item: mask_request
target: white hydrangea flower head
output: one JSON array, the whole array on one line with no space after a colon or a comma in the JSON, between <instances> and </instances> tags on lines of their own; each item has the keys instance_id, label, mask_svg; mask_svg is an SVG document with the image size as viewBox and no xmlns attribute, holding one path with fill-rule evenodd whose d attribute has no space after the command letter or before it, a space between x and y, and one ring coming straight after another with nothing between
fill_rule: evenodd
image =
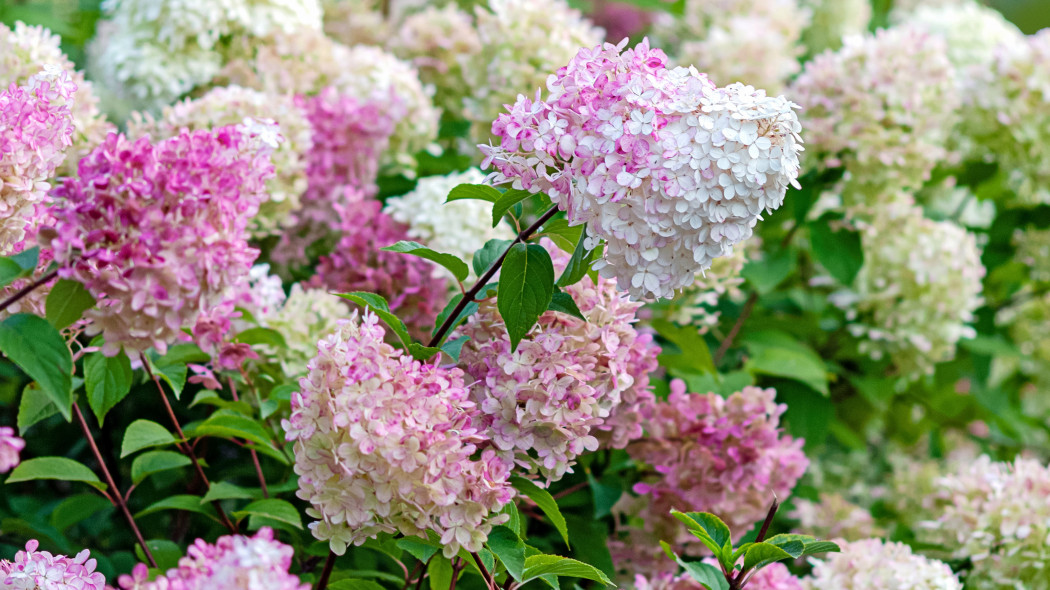
<instances>
[{"instance_id":1,"label":"white hydrangea flower head","mask_svg":"<svg viewBox=\"0 0 1050 590\"><path fill-rule=\"evenodd\" d=\"M1032 293L1029 287L1027 291L1019 294L1018 302L1001 310L996 317L996 323L1008 329L1011 340L1025 356L1020 363L1020 369L1026 374L1036 377L1038 386L1044 384L1050 376L1050 340L1046 336L1050 327L1050 293L1038 295Z\"/></svg>"},{"instance_id":2,"label":"white hydrangea flower head","mask_svg":"<svg viewBox=\"0 0 1050 590\"><path fill-rule=\"evenodd\" d=\"M967 105L962 130L980 150L977 154L996 161L1006 176L1010 197L1023 204L1050 203L1050 110L1047 106L1050 102L1050 29L1044 29L1018 43L1005 43L998 46L991 66L984 70L974 70L972 86L983 90L972 95L973 105Z\"/></svg>"},{"instance_id":3,"label":"white hydrangea flower head","mask_svg":"<svg viewBox=\"0 0 1050 590\"><path fill-rule=\"evenodd\" d=\"M493 228L491 223L492 204L477 200L462 200L444 203L452 188L461 184L482 184L487 176L475 167L465 171L447 175L421 178L414 190L402 196L387 199L384 212L399 222L407 225L409 237L437 251L453 254L470 264L473 254L490 239L513 239L515 233L504 222Z\"/></svg>"},{"instance_id":4,"label":"white hydrangea flower head","mask_svg":"<svg viewBox=\"0 0 1050 590\"><path fill-rule=\"evenodd\" d=\"M314 95L331 86L337 93L360 101L390 105L400 113L411 114L398 116L388 150L384 155L383 164L412 167L414 154L428 147L437 136L440 113L434 106L428 88L423 86L415 67L378 47L361 45L349 47L332 40L319 31L306 29L289 34L279 32L261 41L251 41L231 50L236 57L227 64L220 79L226 82L254 88L270 93Z\"/></svg>"},{"instance_id":5,"label":"white hydrangea flower head","mask_svg":"<svg viewBox=\"0 0 1050 590\"><path fill-rule=\"evenodd\" d=\"M602 42L605 33L562 0L489 0L486 4L475 9L476 27L482 50L465 59L462 67L469 94L464 98L460 114L475 124L471 135L478 143L490 138L489 128L505 105L513 103L519 92L528 96L545 87L548 76L571 59L581 47L591 47Z\"/></svg>"},{"instance_id":6,"label":"white hydrangea flower head","mask_svg":"<svg viewBox=\"0 0 1050 590\"><path fill-rule=\"evenodd\" d=\"M86 80L83 72L77 71L74 64L60 49L61 38L41 26L30 26L17 21L12 29L0 22L0 87L5 88L12 83L25 85L31 76L38 76L44 68L59 68L68 73L77 88L70 105L75 131L72 137L73 143L55 174L59 176L70 176L76 174L76 166L80 159L102 142L106 135L116 129L98 109L99 99L91 82Z\"/></svg>"},{"instance_id":7,"label":"white hydrangea flower head","mask_svg":"<svg viewBox=\"0 0 1050 590\"><path fill-rule=\"evenodd\" d=\"M931 216L943 219L954 219L960 224L969 228L989 228L995 219L997 210L996 203L992 200L980 200L968 186L958 186L955 178L950 177L939 183L925 185L916 198Z\"/></svg>"},{"instance_id":8,"label":"white hydrangea flower head","mask_svg":"<svg viewBox=\"0 0 1050 590\"><path fill-rule=\"evenodd\" d=\"M811 17L809 24L802 33L802 42L809 54L814 55L830 49L834 51L840 48L845 36L862 34L867 31L872 15L871 0L802 0L802 5L810 11Z\"/></svg>"},{"instance_id":9,"label":"white hydrangea flower head","mask_svg":"<svg viewBox=\"0 0 1050 590\"><path fill-rule=\"evenodd\" d=\"M172 0L160 2L153 0L104 0L103 9L109 19L100 30L97 64L99 77L114 89L130 95L145 107L156 107L167 104L198 86L207 82L221 70L223 58L219 41L226 36L262 37L278 31L290 32L299 29L320 30L322 11L318 0Z\"/></svg>"},{"instance_id":10,"label":"white hydrangea flower head","mask_svg":"<svg viewBox=\"0 0 1050 590\"><path fill-rule=\"evenodd\" d=\"M817 502L797 497L793 499L794 509L788 516L799 521L797 532L814 536L823 539L835 539L858 540L882 535L884 533L876 525L870 511L852 502L841 494L832 492L821 492Z\"/></svg>"},{"instance_id":11,"label":"white hydrangea flower head","mask_svg":"<svg viewBox=\"0 0 1050 590\"><path fill-rule=\"evenodd\" d=\"M803 72L791 85L790 94L803 108L802 118L806 121L809 164L827 168L844 167L850 189L844 197L862 202L906 188L916 188L929 179L931 171L948 153L946 143L957 120L960 101L954 69L949 59L945 39L910 27L896 27L870 35L846 37L842 48L835 52L824 52L807 63Z\"/></svg>"},{"instance_id":12,"label":"white hydrangea flower head","mask_svg":"<svg viewBox=\"0 0 1050 590\"><path fill-rule=\"evenodd\" d=\"M924 523L921 540L940 544L951 550L954 558L968 558L974 566L965 577L967 588L978 590L999 590L1005 588L1024 588L1028 590L1045 590L1050 587L1050 573L1044 565L1050 561L1050 477L1050 469L1040 460L1029 458L1017 458L1010 463L996 462L984 455L936 481L934 521Z\"/></svg>"},{"instance_id":13,"label":"white hydrangea flower head","mask_svg":"<svg viewBox=\"0 0 1050 590\"><path fill-rule=\"evenodd\" d=\"M803 50L799 40L810 18L809 11L801 6L797 0L686 0L684 16L678 18L664 13L654 22L653 35L659 38L666 38L678 63L684 66L692 65L705 72L716 84L723 85L738 82L765 89L772 94L781 92L787 79L800 70L798 59Z\"/></svg>"},{"instance_id":14,"label":"white hydrangea flower head","mask_svg":"<svg viewBox=\"0 0 1050 590\"><path fill-rule=\"evenodd\" d=\"M934 364L954 358L957 340L975 337L975 330L969 325L982 301L982 282L985 272L974 235L950 221L935 221L925 218L920 208L898 202L884 208L872 221L858 221L865 262L849 289L832 295L832 301L847 310L848 328L852 335L860 339L860 352L875 359L890 358L903 384L933 372Z\"/></svg>"},{"instance_id":15,"label":"white hydrangea flower head","mask_svg":"<svg viewBox=\"0 0 1050 590\"><path fill-rule=\"evenodd\" d=\"M1024 35L1018 27L1006 19L999 11L972 0L956 4L921 5L913 11L895 10L891 17L902 25L914 27L945 39L951 64L963 71L962 80L970 78L964 72L972 67L988 68L994 60L996 47L1002 44L1015 44L1023 41Z\"/></svg>"},{"instance_id":16,"label":"white hydrangea flower head","mask_svg":"<svg viewBox=\"0 0 1050 590\"><path fill-rule=\"evenodd\" d=\"M307 363L316 353L317 342L335 330L339 320L347 315L347 308L340 298L322 289L305 289L297 283L291 289L283 304L274 308L271 312L255 315L261 324L280 333L288 346L267 352L276 357L286 375L301 375L306 373Z\"/></svg>"},{"instance_id":17,"label":"white hydrangea flower head","mask_svg":"<svg viewBox=\"0 0 1050 590\"><path fill-rule=\"evenodd\" d=\"M147 114L135 113L128 125L128 133L135 137L148 134L156 141L174 136L184 129L196 130L241 123L244 117L275 120L279 134L271 156L277 175L267 182L266 200L261 203L259 212L251 221L251 232L256 238L276 234L296 221L294 214L300 207L300 196L307 188L306 155L312 146L312 128L290 95L267 93L238 86L214 88L199 98L189 99L163 109L159 119Z\"/></svg>"},{"instance_id":18,"label":"white hydrangea flower head","mask_svg":"<svg viewBox=\"0 0 1050 590\"><path fill-rule=\"evenodd\" d=\"M284 305L287 298L280 277L270 274L270 264L256 264L250 269L248 277L249 288L247 292L249 300L239 302L239 306L246 310L257 320L261 320L270 316L278 311Z\"/></svg>"},{"instance_id":19,"label":"white hydrangea flower head","mask_svg":"<svg viewBox=\"0 0 1050 590\"><path fill-rule=\"evenodd\" d=\"M962 585L947 564L915 554L903 543L887 542L877 539L868 539L847 543L840 543L842 552L832 553L823 559L809 558L814 567L812 573L803 580L803 586L808 590L962 590Z\"/></svg>"}]
</instances>

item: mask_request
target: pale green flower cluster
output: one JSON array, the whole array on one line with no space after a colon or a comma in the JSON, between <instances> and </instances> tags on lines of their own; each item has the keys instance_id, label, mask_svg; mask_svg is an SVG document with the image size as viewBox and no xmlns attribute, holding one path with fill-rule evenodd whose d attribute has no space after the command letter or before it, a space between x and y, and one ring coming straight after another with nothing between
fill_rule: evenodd
<instances>
[{"instance_id":1,"label":"pale green flower cluster","mask_svg":"<svg viewBox=\"0 0 1050 590\"><path fill-rule=\"evenodd\" d=\"M817 54L826 50L836 50L841 48L844 36L861 34L866 31L872 16L871 0L802 0L802 5L810 11L811 17L810 22L802 34L802 42L809 54Z\"/></svg>"},{"instance_id":2,"label":"pale green flower cluster","mask_svg":"<svg viewBox=\"0 0 1050 590\"><path fill-rule=\"evenodd\" d=\"M795 0L686 0L684 16L663 15L654 23L653 34L658 38L668 40L666 46L679 64L685 66L694 65L720 87L737 82L764 89L771 95L780 94L788 78L800 70L798 59L804 49L799 42L811 14Z\"/></svg>"},{"instance_id":3,"label":"pale green flower cluster","mask_svg":"<svg viewBox=\"0 0 1050 590\"><path fill-rule=\"evenodd\" d=\"M860 339L860 352L876 360L886 358L891 361L902 382L912 381L932 372L935 364L954 358L957 341L963 338L972 338L976 333L969 324L981 302L982 280L985 274L974 236L953 222L927 220L918 207L899 202L885 207L870 221L858 222L865 262L850 288L833 295L833 301L847 310L848 328L852 335Z\"/></svg>"},{"instance_id":4,"label":"pale green flower cluster","mask_svg":"<svg viewBox=\"0 0 1050 590\"><path fill-rule=\"evenodd\" d=\"M727 298L732 301L740 301L743 297L742 286L744 282L741 272L749 259L754 259L759 253L761 241L757 238L753 238L736 246L731 254L714 259L710 268L696 275L695 282L681 291L667 306L667 319L682 325L691 325L698 328L700 333L704 334L717 325L720 314L715 308L722 299Z\"/></svg>"},{"instance_id":5,"label":"pale green flower cluster","mask_svg":"<svg viewBox=\"0 0 1050 590\"><path fill-rule=\"evenodd\" d=\"M329 293L322 289L304 289L296 283L292 288L283 306L273 312L257 318L261 324L278 332L283 336L287 346L274 350L268 350L267 353L276 357L280 363L285 374L289 376L297 376L306 373L308 361L317 354L317 342L336 329L338 320L348 315L347 307L338 296Z\"/></svg>"},{"instance_id":6,"label":"pale green flower cluster","mask_svg":"<svg viewBox=\"0 0 1050 590\"><path fill-rule=\"evenodd\" d=\"M294 212L300 208L300 195L307 189L306 155L312 145L312 128L290 96L267 93L238 86L216 87L199 98L186 100L170 107L165 107L159 119L147 114L136 113L128 125L128 133L135 137L148 134L156 141L179 134L184 129L196 130L241 123L245 117L276 120L282 139L271 156L277 174L266 183L267 190L257 215L251 219L250 230L255 237L276 234L295 222Z\"/></svg>"},{"instance_id":7,"label":"pale green flower cluster","mask_svg":"<svg viewBox=\"0 0 1050 590\"><path fill-rule=\"evenodd\" d=\"M823 539L844 539L849 541L881 536L884 532L875 523L870 511L850 501L841 494L824 492L820 494L818 502L796 497L793 501L795 508L788 516L799 521L798 532L814 536Z\"/></svg>"}]
</instances>

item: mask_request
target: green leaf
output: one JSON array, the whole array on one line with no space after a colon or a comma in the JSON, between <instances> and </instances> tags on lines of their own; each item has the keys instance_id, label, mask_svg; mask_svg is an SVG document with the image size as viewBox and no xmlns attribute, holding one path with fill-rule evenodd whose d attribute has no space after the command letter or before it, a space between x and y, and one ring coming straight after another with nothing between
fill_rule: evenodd
<instances>
[{"instance_id":1,"label":"green leaf","mask_svg":"<svg viewBox=\"0 0 1050 590\"><path fill-rule=\"evenodd\" d=\"M164 539L150 539L145 542L156 561L160 571L165 571L174 568L178 566L178 561L183 557L183 551L177 544L172 541ZM140 562L147 562L147 560L141 546L135 543L135 553Z\"/></svg>"},{"instance_id":2,"label":"green leaf","mask_svg":"<svg viewBox=\"0 0 1050 590\"><path fill-rule=\"evenodd\" d=\"M754 374L763 374L796 380L812 388L825 396L829 395L828 378L826 368L823 361L815 360L803 351L786 348L767 347L759 350L746 362L744 369Z\"/></svg>"},{"instance_id":3,"label":"green leaf","mask_svg":"<svg viewBox=\"0 0 1050 590\"><path fill-rule=\"evenodd\" d=\"M179 363L164 365L158 365L154 363L153 370L156 376L169 384L177 400L180 399L185 386L187 375L187 366L183 363Z\"/></svg>"},{"instance_id":4,"label":"green leaf","mask_svg":"<svg viewBox=\"0 0 1050 590\"><path fill-rule=\"evenodd\" d=\"M25 387L22 394L17 419L17 425L20 433L24 436L27 430L35 424L60 412L53 400L41 389L37 383L32 382Z\"/></svg>"},{"instance_id":5,"label":"green leaf","mask_svg":"<svg viewBox=\"0 0 1050 590\"><path fill-rule=\"evenodd\" d=\"M586 474L592 496L592 501L594 505L594 518L599 519L610 514L613 506L619 501L623 494L623 485L610 485L597 479L588 471ZM608 480L617 477L609 474L605 474L604 479Z\"/></svg>"},{"instance_id":6,"label":"green leaf","mask_svg":"<svg viewBox=\"0 0 1050 590\"><path fill-rule=\"evenodd\" d=\"M176 439L167 429L155 422L139 418L129 425L125 433L122 444L120 457L123 458L142 449L157 446L164 446L177 443Z\"/></svg>"},{"instance_id":7,"label":"green leaf","mask_svg":"<svg viewBox=\"0 0 1050 590\"><path fill-rule=\"evenodd\" d=\"M568 263L556 283L558 287L564 288L576 283L581 280L587 274L599 249L591 250L587 250L585 245L586 235L586 225L581 225L581 233Z\"/></svg>"},{"instance_id":8,"label":"green leaf","mask_svg":"<svg viewBox=\"0 0 1050 590\"><path fill-rule=\"evenodd\" d=\"M554 292L547 310L563 313L587 322L587 318L583 314L573 299L570 294L560 291Z\"/></svg>"},{"instance_id":9,"label":"green leaf","mask_svg":"<svg viewBox=\"0 0 1050 590\"><path fill-rule=\"evenodd\" d=\"M501 193L491 186L478 184L462 184L453 188L446 199L446 203L459 200L468 199L481 200L494 203L501 197Z\"/></svg>"},{"instance_id":10,"label":"green leaf","mask_svg":"<svg viewBox=\"0 0 1050 590\"><path fill-rule=\"evenodd\" d=\"M859 232L843 228L837 230L832 228L833 214L828 214L809 224L810 239L814 256L819 263L840 283L847 286L852 284L864 262L864 255Z\"/></svg>"},{"instance_id":11,"label":"green leaf","mask_svg":"<svg viewBox=\"0 0 1050 590\"><path fill-rule=\"evenodd\" d=\"M427 562L435 554L442 550L441 544L429 540L416 537L406 537L395 542L397 546L410 554L421 562Z\"/></svg>"},{"instance_id":12,"label":"green leaf","mask_svg":"<svg viewBox=\"0 0 1050 590\"><path fill-rule=\"evenodd\" d=\"M743 268L740 274L761 294L766 294L772 291L795 270L797 263L797 257L794 250L790 248L779 248L772 252L763 252L763 258L750 260Z\"/></svg>"},{"instance_id":13,"label":"green leaf","mask_svg":"<svg viewBox=\"0 0 1050 590\"><path fill-rule=\"evenodd\" d=\"M500 196L493 204L492 217L492 227L496 227L502 219L505 213L517 204L526 199L536 194L528 191L513 189L509 189Z\"/></svg>"},{"instance_id":14,"label":"green leaf","mask_svg":"<svg viewBox=\"0 0 1050 590\"><path fill-rule=\"evenodd\" d=\"M183 494L171 496L154 503L134 515L137 518L162 511L173 510L187 511L212 516L213 512L212 508L207 505L202 505L202 501L200 496Z\"/></svg>"},{"instance_id":15,"label":"green leaf","mask_svg":"<svg viewBox=\"0 0 1050 590\"><path fill-rule=\"evenodd\" d=\"M38 259L40 248L41 247L37 246L12 256L0 258L0 288L5 287L15 280L30 277L33 273L38 263Z\"/></svg>"},{"instance_id":16,"label":"green leaf","mask_svg":"<svg viewBox=\"0 0 1050 590\"><path fill-rule=\"evenodd\" d=\"M483 300L491 296L491 293L497 289L497 283L489 283L482 288L478 293L474 301L469 302L463 309L455 321L450 326L449 333L464 320L476 312L479 308L477 300ZM456 294L438 315L435 321L435 326L432 334L436 334L440 327L462 300L464 294Z\"/></svg>"},{"instance_id":17,"label":"green leaf","mask_svg":"<svg viewBox=\"0 0 1050 590\"><path fill-rule=\"evenodd\" d=\"M520 538L525 539L526 537L526 521L521 515L516 506L513 502L509 502L500 512L508 514L509 518L508 522L504 525L517 534Z\"/></svg>"},{"instance_id":18,"label":"green leaf","mask_svg":"<svg viewBox=\"0 0 1050 590\"><path fill-rule=\"evenodd\" d=\"M391 245L380 249L386 251L408 254L434 262L449 270L459 282L465 281L469 275L470 270L467 264L454 255L436 251L416 242L403 240Z\"/></svg>"},{"instance_id":19,"label":"green leaf","mask_svg":"<svg viewBox=\"0 0 1050 590\"><path fill-rule=\"evenodd\" d=\"M234 512L233 515L237 520L249 515L259 515L273 520L291 525L298 529L302 529L301 517L297 509L290 503L284 500L273 498L254 501L239 511Z\"/></svg>"},{"instance_id":20,"label":"green leaf","mask_svg":"<svg viewBox=\"0 0 1050 590\"><path fill-rule=\"evenodd\" d=\"M522 574L523 579L522 584L545 575L552 575L574 577L596 581L609 586L614 586L611 580L600 570L592 566L576 560L556 555L534 555L525 559L525 568Z\"/></svg>"},{"instance_id":21,"label":"green leaf","mask_svg":"<svg viewBox=\"0 0 1050 590\"><path fill-rule=\"evenodd\" d=\"M525 562L525 544L513 529L501 525L493 528L488 537L488 547L496 556L515 580L521 583Z\"/></svg>"},{"instance_id":22,"label":"green leaf","mask_svg":"<svg viewBox=\"0 0 1050 590\"><path fill-rule=\"evenodd\" d=\"M256 420L223 410L215 413L207 419L184 431L188 438L196 438L210 436L231 440L238 439L243 439L257 444L260 451L271 451L266 454L288 465L287 460L277 447L272 442L267 431Z\"/></svg>"},{"instance_id":23,"label":"green leaf","mask_svg":"<svg viewBox=\"0 0 1050 590\"><path fill-rule=\"evenodd\" d=\"M427 572L430 579L429 585L431 590L449 590L451 587L451 583L454 572L449 560L444 558L431 559L427 567Z\"/></svg>"},{"instance_id":24,"label":"green leaf","mask_svg":"<svg viewBox=\"0 0 1050 590\"><path fill-rule=\"evenodd\" d=\"M814 542L805 543L802 556L831 552L840 552L841 550L838 544L830 541L812 541Z\"/></svg>"},{"instance_id":25,"label":"green leaf","mask_svg":"<svg viewBox=\"0 0 1050 590\"><path fill-rule=\"evenodd\" d=\"M331 582L328 586L329 590L387 590L381 585L375 581L359 578L345 578Z\"/></svg>"},{"instance_id":26,"label":"green leaf","mask_svg":"<svg viewBox=\"0 0 1050 590\"><path fill-rule=\"evenodd\" d=\"M372 310L380 320L384 322L395 333L406 348L411 344L412 340L403 321L391 312L387 301L381 296L373 293L363 292L351 292L353 293L339 294L340 297L347 299L361 306Z\"/></svg>"},{"instance_id":27,"label":"green leaf","mask_svg":"<svg viewBox=\"0 0 1050 590\"><path fill-rule=\"evenodd\" d=\"M83 312L95 305L95 299L80 282L60 278L52 287L45 301L45 311L46 319L53 325L56 330L61 330L82 318Z\"/></svg>"},{"instance_id":28,"label":"green leaf","mask_svg":"<svg viewBox=\"0 0 1050 590\"><path fill-rule=\"evenodd\" d=\"M475 252L472 259L472 265L476 275L480 278L512 244L513 240L492 239L487 241L483 247Z\"/></svg>"},{"instance_id":29,"label":"green leaf","mask_svg":"<svg viewBox=\"0 0 1050 590\"><path fill-rule=\"evenodd\" d=\"M708 590L729 590L729 584L721 570L711 564L700 562L688 562L681 559L673 550L668 543L664 541L660 541L660 545L668 557L676 562L696 581Z\"/></svg>"},{"instance_id":30,"label":"green leaf","mask_svg":"<svg viewBox=\"0 0 1050 590\"><path fill-rule=\"evenodd\" d=\"M731 543L731 533L729 527L719 518L713 514L704 512L695 512L683 513L672 509L671 514L686 525L690 532L708 546L719 560L722 560L723 549L727 541Z\"/></svg>"},{"instance_id":31,"label":"green leaf","mask_svg":"<svg viewBox=\"0 0 1050 590\"><path fill-rule=\"evenodd\" d=\"M44 393L51 399L66 420L70 421L72 416L71 409L73 401L72 382L73 363L71 354L63 338L45 319L30 314L20 313L8 317L0 323L0 351L39 384Z\"/></svg>"},{"instance_id":32,"label":"green leaf","mask_svg":"<svg viewBox=\"0 0 1050 590\"><path fill-rule=\"evenodd\" d=\"M513 352L521 340L531 329L543 312L547 310L554 292L554 274L553 265L549 255L543 247L538 245L527 245L518 243L511 247L502 267L497 298L497 308L506 325Z\"/></svg>"},{"instance_id":33,"label":"green leaf","mask_svg":"<svg viewBox=\"0 0 1050 590\"><path fill-rule=\"evenodd\" d=\"M152 474L191 465L192 461L181 453L161 450L148 452L136 457L132 464L131 471L132 481L136 486Z\"/></svg>"},{"instance_id":34,"label":"green leaf","mask_svg":"<svg viewBox=\"0 0 1050 590\"><path fill-rule=\"evenodd\" d=\"M792 558L797 558L801 556L806 544L814 542L815 538L809 535L793 534L778 534L766 539L764 543L776 546L782 548L790 554Z\"/></svg>"},{"instance_id":35,"label":"green leaf","mask_svg":"<svg viewBox=\"0 0 1050 590\"><path fill-rule=\"evenodd\" d=\"M716 371L710 350L706 342L695 326L688 326L680 327L666 320L658 319L651 321L651 325L662 336L668 340L678 348L678 353L665 349L660 354L658 358L660 366L688 373L716 375Z\"/></svg>"},{"instance_id":36,"label":"green leaf","mask_svg":"<svg viewBox=\"0 0 1050 590\"><path fill-rule=\"evenodd\" d=\"M6 484L42 479L84 482L100 490L106 490L106 485L102 483L90 468L76 461L63 457L40 457L23 461L14 469L6 480Z\"/></svg>"},{"instance_id":37,"label":"green leaf","mask_svg":"<svg viewBox=\"0 0 1050 590\"><path fill-rule=\"evenodd\" d=\"M130 361L122 350L117 356L107 357L98 352L90 354L85 358L84 365L85 387L89 404L101 427L107 413L128 395L132 384L133 374Z\"/></svg>"},{"instance_id":38,"label":"green leaf","mask_svg":"<svg viewBox=\"0 0 1050 590\"><path fill-rule=\"evenodd\" d=\"M199 499L199 504L205 504L213 501L229 499L252 499L256 496L249 490L231 483L222 481L218 482L213 481L204 497Z\"/></svg>"},{"instance_id":39,"label":"green leaf","mask_svg":"<svg viewBox=\"0 0 1050 590\"><path fill-rule=\"evenodd\" d=\"M52 511L49 520L50 524L60 531L64 531L76 524L96 514L113 506L106 498L94 493L83 493L66 498Z\"/></svg>"},{"instance_id":40,"label":"green leaf","mask_svg":"<svg viewBox=\"0 0 1050 590\"><path fill-rule=\"evenodd\" d=\"M566 545L569 546L569 540L567 524L554 499L548 491L538 486L530 480L515 475L510 481L514 488L519 492L533 501L538 506L562 537Z\"/></svg>"},{"instance_id":41,"label":"green leaf","mask_svg":"<svg viewBox=\"0 0 1050 590\"><path fill-rule=\"evenodd\" d=\"M763 542L754 544L745 552L743 569L747 571L753 568L760 568L775 562L788 559L792 559L792 555L786 551L785 546L792 545L797 545L798 553L801 554L802 548L802 543L798 541L792 541L782 546L778 546Z\"/></svg>"},{"instance_id":42,"label":"green leaf","mask_svg":"<svg viewBox=\"0 0 1050 590\"><path fill-rule=\"evenodd\" d=\"M453 340L447 341L441 346L440 350L446 353L451 358L453 362L458 362L463 346L470 338L469 336L462 336Z\"/></svg>"},{"instance_id":43,"label":"green leaf","mask_svg":"<svg viewBox=\"0 0 1050 590\"><path fill-rule=\"evenodd\" d=\"M569 226L568 221L563 218L557 218L550 221L543 227L540 233L549 237L560 248L566 252L572 253L582 236L583 224L573 226Z\"/></svg>"},{"instance_id":44,"label":"green leaf","mask_svg":"<svg viewBox=\"0 0 1050 590\"><path fill-rule=\"evenodd\" d=\"M202 363L206 362L210 359L209 355L200 350L196 344L188 343L180 343L169 347L166 354L155 360L155 364L161 366L192 363Z\"/></svg>"},{"instance_id":45,"label":"green leaf","mask_svg":"<svg viewBox=\"0 0 1050 590\"><path fill-rule=\"evenodd\" d=\"M280 349L286 348L288 346L284 337L280 332L269 328L259 327L253 327L238 333L235 337L235 342L251 345L265 345Z\"/></svg>"}]
</instances>

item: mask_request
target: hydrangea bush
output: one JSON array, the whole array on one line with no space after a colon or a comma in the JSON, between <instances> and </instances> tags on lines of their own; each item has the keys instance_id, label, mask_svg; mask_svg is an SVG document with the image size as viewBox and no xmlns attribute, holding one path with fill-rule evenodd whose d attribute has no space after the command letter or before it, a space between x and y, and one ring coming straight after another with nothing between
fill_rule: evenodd
<instances>
[{"instance_id":1,"label":"hydrangea bush","mask_svg":"<svg viewBox=\"0 0 1050 590\"><path fill-rule=\"evenodd\" d=\"M630 590L1050 590L1050 143L1050 30L976 0L458 0L43 0L0 8L0 585L26 590L496 590L621 587Z\"/></svg>"}]
</instances>

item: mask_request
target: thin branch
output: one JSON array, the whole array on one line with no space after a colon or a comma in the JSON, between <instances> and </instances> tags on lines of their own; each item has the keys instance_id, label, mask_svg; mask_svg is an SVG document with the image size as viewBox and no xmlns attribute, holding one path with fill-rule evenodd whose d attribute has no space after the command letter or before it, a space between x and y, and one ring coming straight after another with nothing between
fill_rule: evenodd
<instances>
[{"instance_id":1,"label":"thin branch","mask_svg":"<svg viewBox=\"0 0 1050 590\"><path fill-rule=\"evenodd\" d=\"M759 296L757 291L753 291L747 300L740 315L728 334L719 347L712 359L715 366L720 363L731 346L747 320L753 311Z\"/></svg>"},{"instance_id":2,"label":"thin branch","mask_svg":"<svg viewBox=\"0 0 1050 590\"><path fill-rule=\"evenodd\" d=\"M492 590L498 590L494 577L490 574L484 564L481 560L479 555L475 551L470 554L473 558L478 569L486 583L486 587Z\"/></svg>"},{"instance_id":3,"label":"thin branch","mask_svg":"<svg viewBox=\"0 0 1050 590\"><path fill-rule=\"evenodd\" d=\"M330 550L325 562L323 569L316 585L315 590L324 590L327 588L328 582L334 568L336 558L336 554Z\"/></svg>"},{"instance_id":4,"label":"thin branch","mask_svg":"<svg viewBox=\"0 0 1050 590\"><path fill-rule=\"evenodd\" d=\"M755 543L759 543L763 541L774 518L779 507L778 499L774 493L774 498L761 528L756 538Z\"/></svg>"},{"instance_id":5,"label":"thin branch","mask_svg":"<svg viewBox=\"0 0 1050 590\"><path fill-rule=\"evenodd\" d=\"M427 346L432 347L438 346L444 337L452 327L463 310L476 296L501 267L506 257L513 246L519 243L523 243L545 223L551 219L558 211L557 207L551 207L533 224L521 232L517 236L508 247L462 298L437 331Z\"/></svg>"},{"instance_id":6,"label":"thin branch","mask_svg":"<svg viewBox=\"0 0 1050 590\"><path fill-rule=\"evenodd\" d=\"M198 476L206 486L210 488L210 482L205 474L193 449L186 437L162 386L159 380L152 370L148 360L143 353L139 353L140 360L147 373L155 384L166 411L181 442L176 445L190 459ZM238 534L239 530L227 516L219 501L215 500L212 504L216 510L223 525L227 527L233 534Z\"/></svg>"},{"instance_id":7,"label":"thin branch","mask_svg":"<svg viewBox=\"0 0 1050 590\"><path fill-rule=\"evenodd\" d=\"M31 283L17 292L6 300L0 303L0 311L3 311L29 294L36 289L44 285L54 279L58 273L58 269L54 269L36 281Z\"/></svg>"},{"instance_id":8,"label":"thin branch","mask_svg":"<svg viewBox=\"0 0 1050 590\"><path fill-rule=\"evenodd\" d=\"M268 489L259 459L258 454L254 448L249 449L264 498L269 499ZM235 402L239 400L236 390L235 383L232 376L229 379L229 385L231 392L231 394Z\"/></svg>"},{"instance_id":9,"label":"thin branch","mask_svg":"<svg viewBox=\"0 0 1050 590\"><path fill-rule=\"evenodd\" d=\"M74 413L79 424L99 465L107 484L111 490L111 494L106 494L107 498L120 509L132 530L148 561L153 568L158 568L157 564L149 548L113 478L102 456L78 405L74 402L73 407Z\"/></svg>"}]
</instances>

